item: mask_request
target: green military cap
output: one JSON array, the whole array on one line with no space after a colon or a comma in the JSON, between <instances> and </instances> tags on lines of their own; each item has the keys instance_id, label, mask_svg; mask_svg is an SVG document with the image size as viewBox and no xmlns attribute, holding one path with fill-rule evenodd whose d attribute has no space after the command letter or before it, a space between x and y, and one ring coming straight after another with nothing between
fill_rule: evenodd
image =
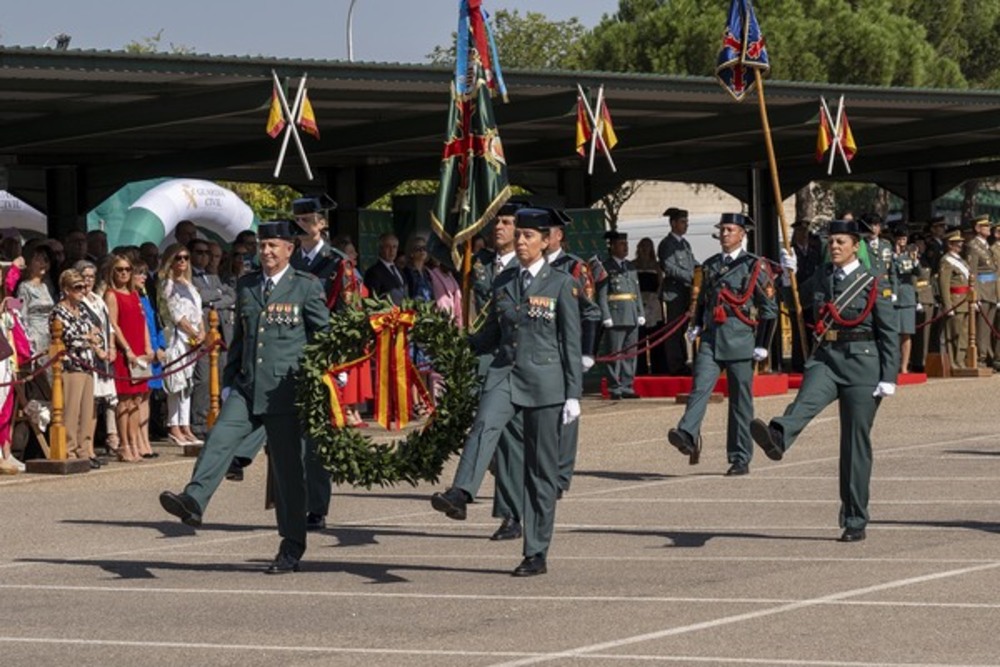
<instances>
[{"instance_id":1,"label":"green military cap","mask_svg":"<svg viewBox=\"0 0 1000 667\"><path fill-rule=\"evenodd\" d=\"M297 236L305 235L304 231L295 221L286 219L279 219L260 223L257 231L257 235L260 240L271 239L281 239L290 241L294 241Z\"/></svg>"}]
</instances>

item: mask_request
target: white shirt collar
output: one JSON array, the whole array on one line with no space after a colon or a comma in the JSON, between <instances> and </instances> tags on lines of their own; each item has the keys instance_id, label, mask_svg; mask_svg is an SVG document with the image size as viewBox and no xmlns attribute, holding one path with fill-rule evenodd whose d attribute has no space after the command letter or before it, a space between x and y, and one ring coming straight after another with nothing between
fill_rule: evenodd
<instances>
[{"instance_id":1,"label":"white shirt collar","mask_svg":"<svg viewBox=\"0 0 1000 667\"><path fill-rule=\"evenodd\" d=\"M282 278L288 271L290 268L290 264L289 264L272 276L267 276L266 274L262 274L264 284L270 278L275 286L277 286Z\"/></svg>"},{"instance_id":2,"label":"white shirt collar","mask_svg":"<svg viewBox=\"0 0 1000 667\"><path fill-rule=\"evenodd\" d=\"M546 257L547 261L552 262L556 260L562 253L562 249L558 248L550 252Z\"/></svg>"},{"instance_id":3,"label":"white shirt collar","mask_svg":"<svg viewBox=\"0 0 1000 667\"><path fill-rule=\"evenodd\" d=\"M323 247L325 242L324 242L322 238L312 250L307 252L304 247L301 250L303 258L311 262L315 259Z\"/></svg>"},{"instance_id":4,"label":"white shirt collar","mask_svg":"<svg viewBox=\"0 0 1000 667\"><path fill-rule=\"evenodd\" d=\"M731 260L736 260L740 255L743 251L741 247L738 247L737 249L729 253L722 253L726 256L730 257Z\"/></svg>"},{"instance_id":5,"label":"white shirt collar","mask_svg":"<svg viewBox=\"0 0 1000 667\"><path fill-rule=\"evenodd\" d=\"M845 276L852 273L860 267L860 261L857 259L855 259L850 262L842 267L841 266L838 270L842 271Z\"/></svg>"},{"instance_id":6,"label":"white shirt collar","mask_svg":"<svg viewBox=\"0 0 1000 667\"><path fill-rule=\"evenodd\" d=\"M514 259L516 252L512 250L509 252L502 255L498 255L498 259L502 266L505 268L510 265L511 261Z\"/></svg>"},{"instance_id":7,"label":"white shirt collar","mask_svg":"<svg viewBox=\"0 0 1000 667\"><path fill-rule=\"evenodd\" d=\"M680 242L683 242L684 238L684 237L675 233L671 231L670 234L673 238Z\"/></svg>"},{"instance_id":8,"label":"white shirt collar","mask_svg":"<svg viewBox=\"0 0 1000 667\"><path fill-rule=\"evenodd\" d=\"M522 270L526 270L530 272L530 273L533 278L537 276L539 272L546 263L546 258L543 256L527 267L522 267Z\"/></svg>"}]
</instances>

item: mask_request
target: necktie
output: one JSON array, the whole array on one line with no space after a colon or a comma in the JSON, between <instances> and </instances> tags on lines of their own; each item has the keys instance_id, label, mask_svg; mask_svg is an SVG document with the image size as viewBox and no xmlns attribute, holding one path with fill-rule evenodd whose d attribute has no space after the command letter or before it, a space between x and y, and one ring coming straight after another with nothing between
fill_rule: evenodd
<instances>
[{"instance_id":1,"label":"necktie","mask_svg":"<svg viewBox=\"0 0 1000 667\"><path fill-rule=\"evenodd\" d=\"M274 281L270 278L268 278L265 283L263 293L264 298L265 302L268 300L273 290L275 285Z\"/></svg>"},{"instance_id":2,"label":"necktie","mask_svg":"<svg viewBox=\"0 0 1000 667\"><path fill-rule=\"evenodd\" d=\"M521 271L521 288L522 294L526 292L530 286L532 280L532 276L529 270L525 269Z\"/></svg>"},{"instance_id":3,"label":"necktie","mask_svg":"<svg viewBox=\"0 0 1000 667\"><path fill-rule=\"evenodd\" d=\"M837 269L834 274L834 280L838 283L843 280L846 276L846 272L842 269Z\"/></svg>"},{"instance_id":4,"label":"necktie","mask_svg":"<svg viewBox=\"0 0 1000 667\"><path fill-rule=\"evenodd\" d=\"M723 264L728 267L732 263L733 259L730 255L726 255L723 259Z\"/></svg>"},{"instance_id":5,"label":"necktie","mask_svg":"<svg viewBox=\"0 0 1000 667\"><path fill-rule=\"evenodd\" d=\"M390 264L391 272L399 285L403 285L403 280L401 275L398 269L394 264Z\"/></svg>"},{"instance_id":6,"label":"necktie","mask_svg":"<svg viewBox=\"0 0 1000 667\"><path fill-rule=\"evenodd\" d=\"M498 274L503 270L504 266L502 258L498 255L495 262L495 273Z\"/></svg>"}]
</instances>

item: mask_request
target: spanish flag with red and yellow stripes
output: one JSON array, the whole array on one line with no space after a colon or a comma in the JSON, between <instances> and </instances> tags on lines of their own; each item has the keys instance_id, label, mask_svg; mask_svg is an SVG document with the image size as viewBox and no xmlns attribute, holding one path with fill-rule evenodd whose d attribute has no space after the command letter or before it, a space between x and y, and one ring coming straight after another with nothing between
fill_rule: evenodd
<instances>
[{"instance_id":1,"label":"spanish flag with red and yellow stripes","mask_svg":"<svg viewBox=\"0 0 1000 667\"><path fill-rule=\"evenodd\" d=\"M306 132L319 139L320 135L313 108L308 96L308 91L303 91L302 107L299 115L298 124L301 129Z\"/></svg>"},{"instance_id":2,"label":"spanish flag with red and yellow stripes","mask_svg":"<svg viewBox=\"0 0 1000 667\"><path fill-rule=\"evenodd\" d=\"M828 119L825 110L821 103L820 110L820 124L816 144L815 155L817 162L822 162L825 154L830 147L831 143L831 132Z\"/></svg>"},{"instance_id":3,"label":"spanish flag with red and yellow stripes","mask_svg":"<svg viewBox=\"0 0 1000 667\"><path fill-rule=\"evenodd\" d=\"M266 132L272 139L277 137L285 127L286 122L283 115L277 88L275 85L272 91L272 99L266 127Z\"/></svg>"}]
</instances>

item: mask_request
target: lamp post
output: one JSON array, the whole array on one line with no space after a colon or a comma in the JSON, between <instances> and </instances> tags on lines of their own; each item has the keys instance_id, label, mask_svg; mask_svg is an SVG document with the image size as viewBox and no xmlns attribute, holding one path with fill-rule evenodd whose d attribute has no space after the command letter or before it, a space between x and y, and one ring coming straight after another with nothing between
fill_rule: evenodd
<instances>
[{"instance_id":1,"label":"lamp post","mask_svg":"<svg viewBox=\"0 0 1000 667\"><path fill-rule=\"evenodd\" d=\"M349 62L353 62L353 13L357 0L351 0L349 7L347 19L347 53Z\"/></svg>"}]
</instances>

